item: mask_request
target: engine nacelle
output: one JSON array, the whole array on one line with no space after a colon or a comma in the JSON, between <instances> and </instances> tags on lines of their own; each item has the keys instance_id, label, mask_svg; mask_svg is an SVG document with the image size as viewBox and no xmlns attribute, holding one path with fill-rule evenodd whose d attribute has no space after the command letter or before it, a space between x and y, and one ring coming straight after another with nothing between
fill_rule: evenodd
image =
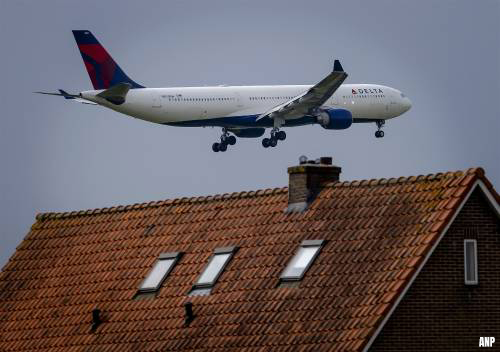
<instances>
[{"instance_id":1,"label":"engine nacelle","mask_svg":"<svg viewBox=\"0 0 500 352\"><path fill-rule=\"evenodd\" d=\"M349 128L352 124L353 120L351 112L347 110L343 109L325 109L319 114L317 118L318 122L323 128L328 129L336 129L336 130Z\"/></svg>"}]
</instances>

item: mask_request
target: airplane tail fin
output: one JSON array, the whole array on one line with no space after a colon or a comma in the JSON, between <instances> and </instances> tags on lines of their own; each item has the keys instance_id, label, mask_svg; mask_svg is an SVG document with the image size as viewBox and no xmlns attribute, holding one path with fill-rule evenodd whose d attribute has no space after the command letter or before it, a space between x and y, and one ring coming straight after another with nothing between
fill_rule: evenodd
<instances>
[{"instance_id":1,"label":"airplane tail fin","mask_svg":"<svg viewBox=\"0 0 500 352\"><path fill-rule=\"evenodd\" d=\"M131 79L130 79L108 53L105 48L101 45L90 31L86 30L72 30L73 34L83 59L84 63L93 85L94 89L107 89L119 83L127 83L131 85L131 88L145 88Z\"/></svg>"}]
</instances>

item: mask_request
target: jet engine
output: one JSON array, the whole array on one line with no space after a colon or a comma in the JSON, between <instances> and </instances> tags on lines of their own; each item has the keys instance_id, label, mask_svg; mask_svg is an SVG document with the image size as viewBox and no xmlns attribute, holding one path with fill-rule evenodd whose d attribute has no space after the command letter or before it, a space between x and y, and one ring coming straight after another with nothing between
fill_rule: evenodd
<instances>
[{"instance_id":1,"label":"jet engine","mask_svg":"<svg viewBox=\"0 0 500 352\"><path fill-rule=\"evenodd\" d=\"M336 129L334 130L346 129L350 127L353 121L351 112L345 109L323 109L317 117L317 121L323 128L328 129Z\"/></svg>"}]
</instances>

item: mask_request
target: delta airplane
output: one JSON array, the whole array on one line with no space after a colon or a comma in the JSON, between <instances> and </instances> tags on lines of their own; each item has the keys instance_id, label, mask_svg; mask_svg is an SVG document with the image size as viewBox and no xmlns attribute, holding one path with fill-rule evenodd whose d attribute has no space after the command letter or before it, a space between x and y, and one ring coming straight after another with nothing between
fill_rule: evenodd
<instances>
[{"instance_id":1,"label":"delta airplane","mask_svg":"<svg viewBox=\"0 0 500 352\"><path fill-rule=\"evenodd\" d=\"M40 92L36 93L62 96L67 99L87 104L100 105L130 116L150 122L172 126L195 127L222 127L222 134L220 140L212 145L213 152L225 152L228 146L236 144L236 137L247 138L257 138L262 136L267 128L271 128L270 137L262 139L263 148L275 147L279 141L285 140L287 134L280 128L317 124L328 130L340 130L349 128L353 123L375 123L377 127L375 134L377 138L385 136L382 128L386 120L400 116L411 108L411 101L397 89L381 85L371 84L342 84L348 76L338 60L334 60L333 71L315 85L222 86L196 87L147 88L130 79L100 44L89 30L74 30L73 33L94 89L75 94L70 94L61 89L58 93Z\"/></svg>"}]
</instances>

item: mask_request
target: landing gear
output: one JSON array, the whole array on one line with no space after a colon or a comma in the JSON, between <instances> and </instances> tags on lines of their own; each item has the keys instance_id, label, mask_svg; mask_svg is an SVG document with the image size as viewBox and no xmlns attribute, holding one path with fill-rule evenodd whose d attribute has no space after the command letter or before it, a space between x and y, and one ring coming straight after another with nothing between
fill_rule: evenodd
<instances>
[{"instance_id":1,"label":"landing gear","mask_svg":"<svg viewBox=\"0 0 500 352\"><path fill-rule=\"evenodd\" d=\"M224 152L227 150L227 146L236 144L236 137L232 135L229 135L229 133L226 128L223 128L221 138L220 136L221 142L219 143L217 142L212 144L212 150L215 152Z\"/></svg>"},{"instance_id":2,"label":"landing gear","mask_svg":"<svg viewBox=\"0 0 500 352\"><path fill-rule=\"evenodd\" d=\"M286 139L286 135L285 131L278 131L276 134L277 139L281 141L284 141Z\"/></svg>"},{"instance_id":3,"label":"landing gear","mask_svg":"<svg viewBox=\"0 0 500 352\"><path fill-rule=\"evenodd\" d=\"M278 141L282 141L286 139L286 133L283 131L281 131L276 127L271 130L271 134L270 138L265 138L262 140L262 144L264 148L272 147L276 147Z\"/></svg>"},{"instance_id":4,"label":"landing gear","mask_svg":"<svg viewBox=\"0 0 500 352\"><path fill-rule=\"evenodd\" d=\"M236 144L236 137L231 135L229 135L226 139L226 140L229 145L233 145Z\"/></svg>"},{"instance_id":5,"label":"landing gear","mask_svg":"<svg viewBox=\"0 0 500 352\"><path fill-rule=\"evenodd\" d=\"M375 133L375 137L377 138L381 138L384 137L384 131L381 130L381 128L385 125L385 121L383 120L378 120L377 122L376 120L377 130Z\"/></svg>"}]
</instances>

